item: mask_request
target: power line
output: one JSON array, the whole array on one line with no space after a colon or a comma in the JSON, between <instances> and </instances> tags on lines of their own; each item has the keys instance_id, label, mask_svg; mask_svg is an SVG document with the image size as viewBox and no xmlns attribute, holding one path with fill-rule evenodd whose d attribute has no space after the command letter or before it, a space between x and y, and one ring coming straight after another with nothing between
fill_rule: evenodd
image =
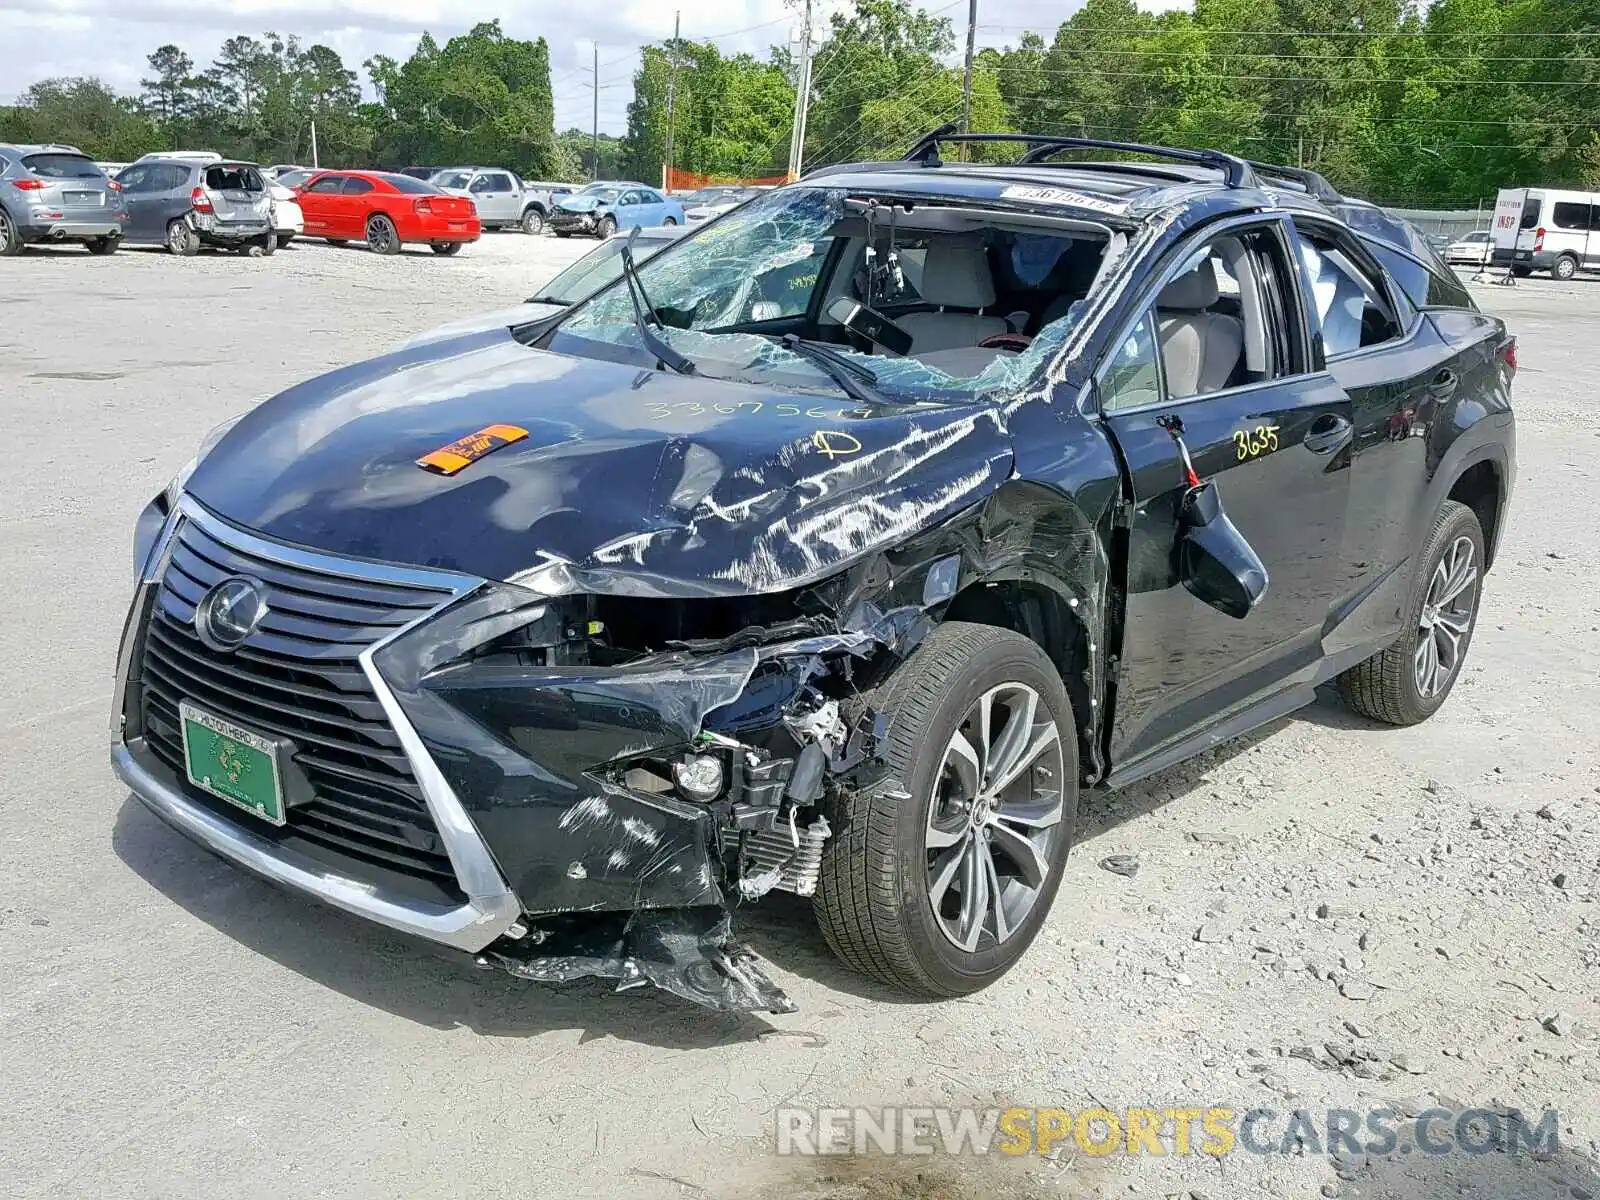
<instances>
[{"instance_id":1,"label":"power line","mask_svg":"<svg viewBox=\"0 0 1600 1200\"><path fill-rule=\"evenodd\" d=\"M1600 37L1600 31L1442 33L1424 30L1356 31L1232 30L1193 24L1170 28L1129 29L1100 27L1075 28L1068 23L1062 23L1076 35L1112 35L1122 37L1148 37L1169 36L1175 32L1210 36L1255 37L1282 39L1326 38L1331 39L1367 39L1371 40L1432 38L1442 41L1496 39L1592 39ZM1004 32L1039 32L1031 26L990 24L979 26L981 30Z\"/></svg>"},{"instance_id":2,"label":"power line","mask_svg":"<svg viewBox=\"0 0 1600 1200\"><path fill-rule=\"evenodd\" d=\"M1289 76L1266 74L1221 74L1206 70L1203 77L1209 80L1220 80L1271 83L1297 82L1318 83L1334 83L1346 86L1423 83L1452 86L1567 87L1600 87L1600 80L1546 80L1431 78L1426 76L1394 77ZM1130 72L1096 70L1092 72L1070 69L1051 69L1024 67L987 68L995 74L1020 74L1067 75L1079 78L1139 78L1168 79L1172 76L1166 71Z\"/></svg>"}]
</instances>

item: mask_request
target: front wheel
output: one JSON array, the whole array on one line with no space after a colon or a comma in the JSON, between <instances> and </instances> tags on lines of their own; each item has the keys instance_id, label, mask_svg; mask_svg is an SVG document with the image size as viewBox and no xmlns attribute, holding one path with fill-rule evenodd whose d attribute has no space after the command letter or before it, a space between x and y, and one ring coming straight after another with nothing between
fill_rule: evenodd
<instances>
[{"instance_id":1,"label":"front wheel","mask_svg":"<svg viewBox=\"0 0 1600 1200\"><path fill-rule=\"evenodd\" d=\"M868 699L873 708L892 716L884 753L889 778L904 786L864 790L844 800L824 856L814 908L825 940L849 966L907 993L928 998L966 995L1000 978L1020 959L1046 919L1074 836L1078 794L1078 763L1074 718L1062 680L1052 662L1035 643L1014 631L951 621L934 631L903 666Z\"/></svg>"},{"instance_id":2,"label":"front wheel","mask_svg":"<svg viewBox=\"0 0 1600 1200\"><path fill-rule=\"evenodd\" d=\"M197 254L200 248L199 235L183 219L176 219L168 225L166 246L170 253L178 256L191 257Z\"/></svg>"},{"instance_id":3,"label":"front wheel","mask_svg":"<svg viewBox=\"0 0 1600 1200\"><path fill-rule=\"evenodd\" d=\"M366 242L370 251L382 255L393 255L399 253L401 245L397 230L391 220L386 216L379 214L369 218L366 227Z\"/></svg>"},{"instance_id":4,"label":"front wheel","mask_svg":"<svg viewBox=\"0 0 1600 1200\"><path fill-rule=\"evenodd\" d=\"M1557 259L1552 269L1552 275L1556 280L1568 281L1574 278L1577 272L1578 264L1576 259L1568 255L1564 255Z\"/></svg>"},{"instance_id":5,"label":"front wheel","mask_svg":"<svg viewBox=\"0 0 1600 1200\"><path fill-rule=\"evenodd\" d=\"M458 242L452 242L450 243L432 243L431 247L434 253L443 256L450 256L459 252L462 244Z\"/></svg>"},{"instance_id":6,"label":"front wheel","mask_svg":"<svg viewBox=\"0 0 1600 1200\"><path fill-rule=\"evenodd\" d=\"M85 244L91 254L104 256L115 253L119 246L121 239L117 236L105 236L88 239Z\"/></svg>"},{"instance_id":7,"label":"front wheel","mask_svg":"<svg viewBox=\"0 0 1600 1200\"><path fill-rule=\"evenodd\" d=\"M1338 688L1346 703L1362 715L1393 725L1412 725L1427 719L1442 706L1459 675L1470 644L1481 593L1481 575L1485 559L1483 533L1473 509L1454 501L1446 501L1439 511L1419 561L1420 569L1407 612L1405 631L1392 646L1339 675Z\"/></svg>"},{"instance_id":8,"label":"front wheel","mask_svg":"<svg viewBox=\"0 0 1600 1200\"><path fill-rule=\"evenodd\" d=\"M543 214L536 209L530 209L522 215L521 222L522 231L528 235L537 235L542 233L545 224Z\"/></svg>"},{"instance_id":9,"label":"front wheel","mask_svg":"<svg viewBox=\"0 0 1600 1200\"><path fill-rule=\"evenodd\" d=\"M603 240L611 237L616 234L618 226L614 217L609 215L602 218L598 226L598 236Z\"/></svg>"}]
</instances>

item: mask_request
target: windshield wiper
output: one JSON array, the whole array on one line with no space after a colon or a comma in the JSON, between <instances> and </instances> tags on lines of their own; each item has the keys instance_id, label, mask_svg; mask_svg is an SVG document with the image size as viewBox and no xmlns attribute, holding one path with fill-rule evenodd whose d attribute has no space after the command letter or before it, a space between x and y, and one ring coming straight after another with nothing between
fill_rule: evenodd
<instances>
[{"instance_id":1,"label":"windshield wiper","mask_svg":"<svg viewBox=\"0 0 1600 1200\"><path fill-rule=\"evenodd\" d=\"M878 378L866 367L853 361L824 344L805 340L794 334L784 334L779 341L785 349L810 361L836 382L847 395L858 402L874 404L887 404L891 402L875 387Z\"/></svg>"},{"instance_id":2,"label":"windshield wiper","mask_svg":"<svg viewBox=\"0 0 1600 1200\"><path fill-rule=\"evenodd\" d=\"M534 304L542 304L557 305L563 307L570 307L571 301L546 294L541 294L526 299L523 303Z\"/></svg>"},{"instance_id":3,"label":"windshield wiper","mask_svg":"<svg viewBox=\"0 0 1600 1200\"><path fill-rule=\"evenodd\" d=\"M634 312L641 341L657 359L659 364L679 374L696 374L696 367L692 361L672 347L651 329L651 321L658 328L663 327L659 316L650 302L639 279L632 253L632 244L638 233L637 226L629 235L620 252L623 268L623 277ZM650 321L645 318L648 310Z\"/></svg>"}]
</instances>

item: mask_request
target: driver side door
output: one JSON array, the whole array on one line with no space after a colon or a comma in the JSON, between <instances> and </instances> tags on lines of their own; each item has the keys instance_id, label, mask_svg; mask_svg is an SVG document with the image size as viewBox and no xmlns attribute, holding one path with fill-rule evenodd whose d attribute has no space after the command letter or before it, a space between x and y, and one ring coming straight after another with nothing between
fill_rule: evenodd
<instances>
[{"instance_id":1,"label":"driver side door","mask_svg":"<svg viewBox=\"0 0 1600 1200\"><path fill-rule=\"evenodd\" d=\"M1157 269L1143 311L1120 335L1096 384L1101 422L1122 454L1129 475L1124 641L1113 674L1115 695L1110 753L1113 783L1144 775L1192 752L1192 737L1209 729L1218 738L1270 718L1273 703L1288 711L1308 701L1322 657L1322 634L1340 583L1342 546L1350 497L1351 399L1325 369L1311 333L1285 216L1231 221L1183 244ZM1197 474L1214 485L1233 524L1267 567L1268 591L1243 619L1222 614L1186 590L1178 570L1180 504L1188 488L1182 449L1166 425L1176 420Z\"/></svg>"}]
</instances>

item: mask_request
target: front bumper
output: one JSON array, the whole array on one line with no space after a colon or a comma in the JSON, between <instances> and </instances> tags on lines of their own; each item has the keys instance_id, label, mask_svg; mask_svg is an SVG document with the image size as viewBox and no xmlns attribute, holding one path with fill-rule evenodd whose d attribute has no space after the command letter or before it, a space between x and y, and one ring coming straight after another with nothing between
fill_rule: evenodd
<instances>
[{"instance_id":1,"label":"front bumper","mask_svg":"<svg viewBox=\"0 0 1600 1200\"><path fill-rule=\"evenodd\" d=\"M552 231L563 232L593 233L597 231L599 223L595 213L574 213L558 210L550 215L548 223Z\"/></svg>"}]
</instances>

